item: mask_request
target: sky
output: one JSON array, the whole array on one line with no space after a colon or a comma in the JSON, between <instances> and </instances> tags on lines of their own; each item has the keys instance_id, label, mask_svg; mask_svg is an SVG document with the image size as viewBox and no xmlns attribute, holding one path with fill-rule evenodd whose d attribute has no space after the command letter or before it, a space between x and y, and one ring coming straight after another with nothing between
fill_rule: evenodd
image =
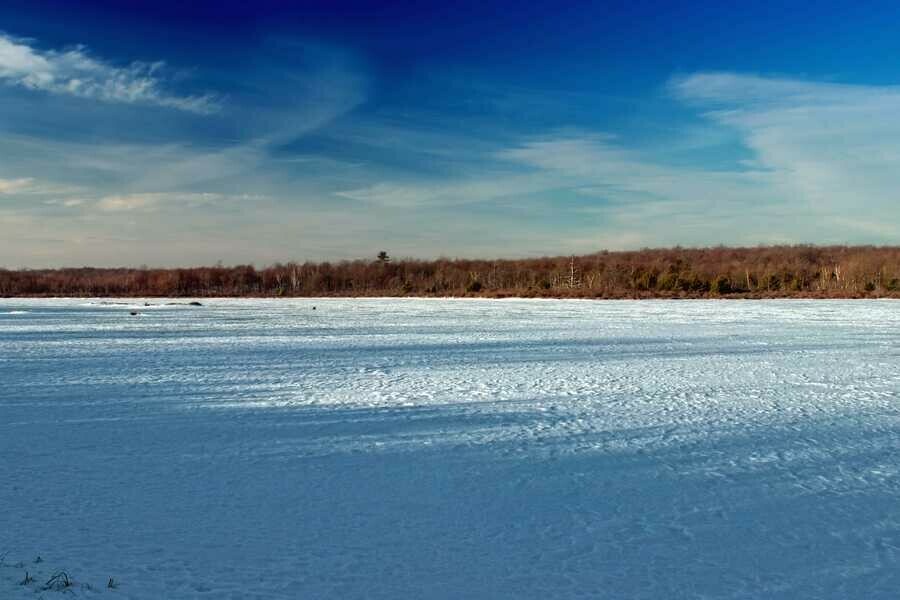
<instances>
[{"instance_id":1,"label":"sky","mask_svg":"<svg viewBox=\"0 0 900 600\"><path fill-rule=\"evenodd\" d=\"M532 2L218 2L5 0L0 5L0 267L119 266L176 266L367 258L383 250L396 257L529 257L648 247L800 243L900 244L900 4L893 2L746 3L629 1L580 3Z\"/></svg>"}]
</instances>

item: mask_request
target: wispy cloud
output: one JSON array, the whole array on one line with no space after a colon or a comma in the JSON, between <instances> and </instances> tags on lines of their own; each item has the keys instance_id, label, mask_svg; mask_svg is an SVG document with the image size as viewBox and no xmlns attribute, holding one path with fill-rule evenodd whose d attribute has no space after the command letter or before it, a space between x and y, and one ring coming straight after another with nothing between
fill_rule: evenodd
<instances>
[{"instance_id":1,"label":"wispy cloud","mask_svg":"<svg viewBox=\"0 0 900 600\"><path fill-rule=\"evenodd\" d=\"M215 204L222 201L226 198L223 194L213 193L137 193L133 194L105 196L96 202L95 206L102 211L110 212L127 211L142 211L157 210L164 207L170 207L182 209L196 208Z\"/></svg>"},{"instance_id":2,"label":"wispy cloud","mask_svg":"<svg viewBox=\"0 0 900 600\"><path fill-rule=\"evenodd\" d=\"M621 146L616 139L609 136L584 134L580 136L551 136L527 141L497 153L499 158L520 163L541 171L556 173L558 183L582 193L608 199L632 208L648 202L716 202L736 206L752 202L767 202L768 175L764 171L739 169L728 171L704 170L702 166L676 167L663 165L646 156Z\"/></svg>"},{"instance_id":3,"label":"wispy cloud","mask_svg":"<svg viewBox=\"0 0 900 600\"><path fill-rule=\"evenodd\" d=\"M481 156L481 164L442 176L397 176L338 192L339 196L375 206L425 211L442 206L518 206L553 219L555 228L567 227L566 239L584 240L584 251L599 246L682 244L815 242L820 243L895 243L900 240L900 215L895 194L900 184L900 123L894 118L900 109L900 87L860 86L726 73L702 73L669 82L673 98L696 109L717 138L743 147L750 159L735 158L729 167L718 159L713 167L702 157L708 145L682 144L678 162L665 153L639 147L624 136L573 130L527 137ZM455 150L466 152L464 143Z\"/></svg>"},{"instance_id":4,"label":"wispy cloud","mask_svg":"<svg viewBox=\"0 0 900 600\"><path fill-rule=\"evenodd\" d=\"M259 80L254 86L256 106L246 118L258 132L257 141L262 145L276 145L285 144L332 123L367 101L370 86L368 70L355 53L330 45L286 37L274 37L266 40L253 65L254 74Z\"/></svg>"},{"instance_id":5,"label":"wispy cloud","mask_svg":"<svg viewBox=\"0 0 900 600\"><path fill-rule=\"evenodd\" d=\"M900 227L896 190L900 187L900 121L895 117L900 111L900 87L851 85L741 75L732 73L702 73L673 81L672 88L677 97L705 109L707 117L721 126L734 129L754 156L754 165L770 173L771 193L805 209L815 222L809 223L822 230L866 233L881 232L875 239L897 242L897 234L885 235L885 226Z\"/></svg>"},{"instance_id":6,"label":"wispy cloud","mask_svg":"<svg viewBox=\"0 0 900 600\"><path fill-rule=\"evenodd\" d=\"M110 102L153 105L202 114L210 114L220 109L213 95L181 95L165 90L165 66L163 62L132 62L125 66L116 66L91 55L85 47L81 46L64 50L42 50L35 47L27 40L17 39L0 33L0 81L33 90Z\"/></svg>"},{"instance_id":7,"label":"wispy cloud","mask_svg":"<svg viewBox=\"0 0 900 600\"><path fill-rule=\"evenodd\" d=\"M44 200L44 204L51 206L58 206L66 208L75 208L84 205L86 201L83 198L71 197L69 198L63 198L59 199L55 198Z\"/></svg>"},{"instance_id":8,"label":"wispy cloud","mask_svg":"<svg viewBox=\"0 0 900 600\"><path fill-rule=\"evenodd\" d=\"M0 135L5 218L0 219L0 254L27 265L71 260L73 247L81 262L109 261L111 247L116 262L185 264L220 259L237 261L364 256L383 247L398 255L520 255L625 248L647 245L794 242L897 242L900 220L894 191L900 186L900 87L842 85L727 73L701 73L669 81L669 102L691 109L695 116L671 124L667 131L689 132L670 144L561 123L557 129L529 124L460 127L455 120L426 111L406 113L367 109L369 73L351 54L327 48L280 42L269 46L246 96L233 96L228 108L243 116L240 135L230 138L157 137L142 142L105 141L18 135ZM34 51L3 59L20 71L40 72L50 53ZM40 246L47 239L67 240L80 246ZM31 216L29 227L10 225Z\"/></svg>"},{"instance_id":9,"label":"wispy cloud","mask_svg":"<svg viewBox=\"0 0 900 600\"><path fill-rule=\"evenodd\" d=\"M0 194L11 194L20 192L30 187L33 183L33 179L29 178L5 179L0 178Z\"/></svg>"},{"instance_id":10,"label":"wispy cloud","mask_svg":"<svg viewBox=\"0 0 900 600\"><path fill-rule=\"evenodd\" d=\"M421 180L402 182L381 182L365 187L335 192L337 196L361 202L373 206L392 208L417 208L442 207L469 204L483 204L500 199L524 195L551 188L559 182L538 174L525 174L513 175L506 173L493 173L488 175L458 179Z\"/></svg>"}]
</instances>

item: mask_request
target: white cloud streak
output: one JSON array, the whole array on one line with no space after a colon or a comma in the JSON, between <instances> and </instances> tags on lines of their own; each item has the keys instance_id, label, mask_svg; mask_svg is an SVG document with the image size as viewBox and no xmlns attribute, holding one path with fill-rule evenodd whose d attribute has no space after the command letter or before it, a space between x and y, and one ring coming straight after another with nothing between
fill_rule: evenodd
<instances>
[{"instance_id":1,"label":"white cloud streak","mask_svg":"<svg viewBox=\"0 0 900 600\"><path fill-rule=\"evenodd\" d=\"M107 212L153 211L168 207L181 210L215 205L228 199L223 194L213 193L134 193L136 194L114 195L106 196L97 201L95 206L102 211Z\"/></svg>"},{"instance_id":2,"label":"white cloud streak","mask_svg":"<svg viewBox=\"0 0 900 600\"><path fill-rule=\"evenodd\" d=\"M220 110L216 99L210 95L178 95L165 90L163 75L166 66L161 62L133 62L123 67L115 66L93 56L82 46L61 51L55 50L41 50L31 45L27 41L0 34L0 80L12 85L44 92L117 103L154 105L201 114L209 114Z\"/></svg>"},{"instance_id":3,"label":"white cloud streak","mask_svg":"<svg viewBox=\"0 0 900 600\"><path fill-rule=\"evenodd\" d=\"M876 234L875 239L895 242L900 225L900 209L896 192L900 187L900 121L895 117L900 111L900 87L832 84L723 73L702 73L673 81L672 88L677 97L706 109L708 118L722 126L735 129L754 156L754 166L770 173L770 195L804 208L820 229Z\"/></svg>"},{"instance_id":4,"label":"white cloud streak","mask_svg":"<svg viewBox=\"0 0 900 600\"><path fill-rule=\"evenodd\" d=\"M33 185L33 179L29 178L5 179L0 178L0 195L17 193L25 190Z\"/></svg>"}]
</instances>

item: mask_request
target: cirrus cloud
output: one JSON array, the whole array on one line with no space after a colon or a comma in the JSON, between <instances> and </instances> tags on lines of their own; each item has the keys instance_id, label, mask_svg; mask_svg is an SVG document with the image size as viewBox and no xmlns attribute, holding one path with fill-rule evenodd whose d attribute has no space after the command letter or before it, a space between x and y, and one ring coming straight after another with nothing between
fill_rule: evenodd
<instances>
[{"instance_id":1,"label":"cirrus cloud","mask_svg":"<svg viewBox=\"0 0 900 600\"><path fill-rule=\"evenodd\" d=\"M28 178L4 179L0 178L0 195L5 194L11 194L23 191L31 186L34 179Z\"/></svg>"},{"instance_id":2,"label":"cirrus cloud","mask_svg":"<svg viewBox=\"0 0 900 600\"><path fill-rule=\"evenodd\" d=\"M200 95L179 95L165 90L163 76L166 65L162 62L132 62L125 67L116 66L90 55L84 46L78 46L65 50L41 50L22 40L0 33L0 80L10 85L51 93L118 103L155 105L200 114L210 114L220 109L214 97L208 94Z\"/></svg>"},{"instance_id":3,"label":"cirrus cloud","mask_svg":"<svg viewBox=\"0 0 900 600\"><path fill-rule=\"evenodd\" d=\"M216 193L131 193L133 194L112 195L106 196L97 201L96 207L105 212L134 211L150 211L159 209L165 206L175 206L180 209L206 206L225 199L224 195Z\"/></svg>"}]
</instances>

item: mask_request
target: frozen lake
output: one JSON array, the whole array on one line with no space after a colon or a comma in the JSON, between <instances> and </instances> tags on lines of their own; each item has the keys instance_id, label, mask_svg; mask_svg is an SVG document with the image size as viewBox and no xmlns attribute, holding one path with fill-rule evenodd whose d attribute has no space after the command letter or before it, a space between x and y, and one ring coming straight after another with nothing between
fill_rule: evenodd
<instances>
[{"instance_id":1,"label":"frozen lake","mask_svg":"<svg viewBox=\"0 0 900 600\"><path fill-rule=\"evenodd\" d=\"M203 300L203 307L105 304L94 300L7 300L0 309L0 598L37 598L50 576L63 569L75 583L68 591L85 598L379 598L896 598L900 587L900 301L773 301ZM19 586L27 570L37 581Z\"/></svg>"}]
</instances>

